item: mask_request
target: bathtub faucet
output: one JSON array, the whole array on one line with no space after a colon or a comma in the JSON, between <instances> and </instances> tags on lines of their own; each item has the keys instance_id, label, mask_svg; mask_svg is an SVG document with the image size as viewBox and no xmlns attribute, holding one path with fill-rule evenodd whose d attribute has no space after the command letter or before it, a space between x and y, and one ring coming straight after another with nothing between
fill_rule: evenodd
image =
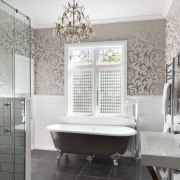
<instances>
[{"instance_id":1,"label":"bathtub faucet","mask_svg":"<svg viewBox=\"0 0 180 180\"><path fill-rule=\"evenodd\" d=\"M128 113L128 108L129 102L133 102L133 114L134 122L136 123L138 119L138 104L135 99L128 99L126 103L127 111Z\"/></svg>"},{"instance_id":2,"label":"bathtub faucet","mask_svg":"<svg viewBox=\"0 0 180 180\"><path fill-rule=\"evenodd\" d=\"M135 124L135 129L137 132L137 134L135 136L135 158L138 159L139 157L139 153L138 138L138 104L136 100L134 99L128 99L126 105L128 111L128 105L131 100L133 103L133 120Z\"/></svg>"}]
</instances>

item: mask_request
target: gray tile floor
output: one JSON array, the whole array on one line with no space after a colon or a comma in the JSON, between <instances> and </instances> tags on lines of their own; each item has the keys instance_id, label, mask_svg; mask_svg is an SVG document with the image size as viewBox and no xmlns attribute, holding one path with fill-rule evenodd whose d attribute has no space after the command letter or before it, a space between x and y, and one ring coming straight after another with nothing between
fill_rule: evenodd
<instances>
[{"instance_id":1,"label":"gray tile floor","mask_svg":"<svg viewBox=\"0 0 180 180\"><path fill-rule=\"evenodd\" d=\"M82 155L69 154L69 159L64 155L61 160L59 165L56 160L57 153L52 151L47 151L34 150L32 153L32 176L31 180L152 180L146 167L141 166L139 161L135 161L134 159L130 158L122 158L119 162L119 167L114 167L110 158L106 157L97 157L90 163L86 160L86 156Z\"/></svg>"}]
</instances>

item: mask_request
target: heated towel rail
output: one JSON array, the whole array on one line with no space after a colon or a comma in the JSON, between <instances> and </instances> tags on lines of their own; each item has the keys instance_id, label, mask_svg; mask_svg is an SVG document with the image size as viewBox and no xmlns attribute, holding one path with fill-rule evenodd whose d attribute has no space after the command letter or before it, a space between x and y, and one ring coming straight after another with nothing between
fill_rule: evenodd
<instances>
[{"instance_id":1,"label":"heated towel rail","mask_svg":"<svg viewBox=\"0 0 180 180\"><path fill-rule=\"evenodd\" d=\"M171 116L171 132L174 133L174 108L175 103L174 99L175 95L175 77L176 69L176 65L180 66L180 54L177 55L179 56L174 57L171 63L167 64L166 65L166 83L171 83L170 97L169 97L170 99L168 107L168 114L172 115ZM166 118L165 119L166 121Z\"/></svg>"}]
</instances>

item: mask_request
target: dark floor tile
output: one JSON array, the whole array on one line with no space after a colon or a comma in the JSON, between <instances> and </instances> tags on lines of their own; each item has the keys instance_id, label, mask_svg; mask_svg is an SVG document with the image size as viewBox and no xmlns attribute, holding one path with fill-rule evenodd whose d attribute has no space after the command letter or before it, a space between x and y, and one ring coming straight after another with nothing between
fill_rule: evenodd
<instances>
[{"instance_id":1,"label":"dark floor tile","mask_svg":"<svg viewBox=\"0 0 180 180\"><path fill-rule=\"evenodd\" d=\"M95 157L91 162L92 165L97 165L112 166L113 164L113 162L111 158L110 157L96 156Z\"/></svg>"},{"instance_id":2,"label":"dark floor tile","mask_svg":"<svg viewBox=\"0 0 180 180\"><path fill-rule=\"evenodd\" d=\"M35 150L31 151L31 159L41 159L46 156L48 156L46 155L50 152L49 151L39 150Z\"/></svg>"},{"instance_id":3,"label":"dark floor tile","mask_svg":"<svg viewBox=\"0 0 180 180\"><path fill-rule=\"evenodd\" d=\"M76 175L80 174L83 169L85 165L84 163L77 163L67 162L63 163L61 162L55 167L57 168L54 168L55 173L58 174L66 173L69 174L78 174Z\"/></svg>"},{"instance_id":4,"label":"dark floor tile","mask_svg":"<svg viewBox=\"0 0 180 180\"><path fill-rule=\"evenodd\" d=\"M78 175L70 174L58 174L54 173L50 176L49 180L76 180Z\"/></svg>"},{"instance_id":5,"label":"dark floor tile","mask_svg":"<svg viewBox=\"0 0 180 180\"><path fill-rule=\"evenodd\" d=\"M66 162L66 161L77 163L88 163L88 159L87 161L86 157L87 159L87 155L74 154L70 154L64 153L61 158L60 161L62 163ZM55 151L50 151L48 152L40 158L42 158L44 160L53 161L57 161L56 159L58 155L59 154Z\"/></svg>"},{"instance_id":6,"label":"dark floor tile","mask_svg":"<svg viewBox=\"0 0 180 180\"><path fill-rule=\"evenodd\" d=\"M76 179L79 180L109 180L106 178L94 177L84 176L80 176Z\"/></svg>"},{"instance_id":7,"label":"dark floor tile","mask_svg":"<svg viewBox=\"0 0 180 180\"><path fill-rule=\"evenodd\" d=\"M41 160L49 161L56 162L57 162L57 159L56 159L58 155L59 154L55 151L49 151L45 153L45 154L41 156Z\"/></svg>"},{"instance_id":8,"label":"dark floor tile","mask_svg":"<svg viewBox=\"0 0 180 180\"><path fill-rule=\"evenodd\" d=\"M88 163L88 160L86 159L87 157L87 155L73 154L68 154L68 156L67 156L66 152L65 155L64 153L61 159L61 162L67 162L68 161L74 163L85 163L83 164Z\"/></svg>"},{"instance_id":9,"label":"dark floor tile","mask_svg":"<svg viewBox=\"0 0 180 180\"><path fill-rule=\"evenodd\" d=\"M148 167L142 166L140 170L141 178L141 180L152 180L152 178L147 168Z\"/></svg>"},{"instance_id":10,"label":"dark floor tile","mask_svg":"<svg viewBox=\"0 0 180 180\"><path fill-rule=\"evenodd\" d=\"M118 168L126 168L130 169L128 168L135 169L139 169L141 164L140 161L141 160L136 160L133 158L125 157L123 157L119 159L119 164Z\"/></svg>"},{"instance_id":11,"label":"dark floor tile","mask_svg":"<svg viewBox=\"0 0 180 180\"><path fill-rule=\"evenodd\" d=\"M121 168L123 169L117 168L113 168L112 173L111 171L110 179L117 180L140 180L140 170L135 169L131 169Z\"/></svg>"},{"instance_id":12,"label":"dark floor tile","mask_svg":"<svg viewBox=\"0 0 180 180\"><path fill-rule=\"evenodd\" d=\"M82 172L81 175L91 176L98 177L108 178L110 174L111 170L111 167L109 166L93 165L87 165Z\"/></svg>"},{"instance_id":13,"label":"dark floor tile","mask_svg":"<svg viewBox=\"0 0 180 180\"><path fill-rule=\"evenodd\" d=\"M57 165L58 166L57 162L53 162L49 161L40 160L32 166L32 173L38 173L36 174L41 173L51 173L55 168L56 170Z\"/></svg>"},{"instance_id":14,"label":"dark floor tile","mask_svg":"<svg viewBox=\"0 0 180 180\"><path fill-rule=\"evenodd\" d=\"M142 165L140 170L143 175L147 175L147 176L151 174L149 172L147 168L148 167L143 166Z\"/></svg>"},{"instance_id":15,"label":"dark floor tile","mask_svg":"<svg viewBox=\"0 0 180 180\"><path fill-rule=\"evenodd\" d=\"M31 166L33 166L38 162L40 161L37 159L31 159Z\"/></svg>"},{"instance_id":16,"label":"dark floor tile","mask_svg":"<svg viewBox=\"0 0 180 180\"><path fill-rule=\"evenodd\" d=\"M113 168L111 173L110 178L114 180L152 180L151 176L149 172L145 166L139 166L139 168L121 168L115 167Z\"/></svg>"},{"instance_id":17,"label":"dark floor tile","mask_svg":"<svg viewBox=\"0 0 180 180\"><path fill-rule=\"evenodd\" d=\"M51 177L51 173L49 172L39 172L35 171L37 172L32 171L31 176L31 180L52 180L50 179Z\"/></svg>"},{"instance_id":18,"label":"dark floor tile","mask_svg":"<svg viewBox=\"0 0 180 180\"><path fill-rule=\"evenodd\" d=\"M151 176L141 175L140 177L142 178L139 180L153 180Z\"/></svg>"},{"instance_id":19,"label":"dark floor tile","mask_svg":"<svg viewBox=\"0 0 180 180\"><path fill-rule=\"evenodd\" d=\"M59 164L56 159L57 155L56 151L46 151L36 150L32 152L32 180L110 180L152 180L152 179L146 167L140 165L140 161L136 161L131 158L121 158L119 162L119 166L117 167L112 166L112 162L111 158L98 156L93 159L90 164L86 159L86 155L69 154L68 159L64 153ZM110 179L109 178L110 175Z\"/></svg>"}]
</instances>

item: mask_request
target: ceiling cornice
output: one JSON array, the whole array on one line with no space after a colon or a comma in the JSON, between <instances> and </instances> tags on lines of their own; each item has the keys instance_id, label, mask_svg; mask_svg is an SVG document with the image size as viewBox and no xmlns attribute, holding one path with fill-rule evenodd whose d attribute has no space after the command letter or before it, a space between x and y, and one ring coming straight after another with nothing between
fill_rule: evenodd
<instances>
[{"instance_id":1,"label":"ceiling cornice","mask_svg":"<svg viewBox=\"0 0 180 180\"><path fill-rule=\"evenodd\" d=\"M164 19L164 17L160 14L156 14L154 15L138 16L129 17L121 18L108 19L94 20L90 22L93 24L104 24L115 23L128 22L143 21L153 20Z\"/></svg>"},{"instance_id":2,"label":"ceiling cornice","mask_svg":"<svg viewBox=\"0 0 180 180\"><path fill-rule=\"evenodd\" d=\"M107 19L91 20L91 24L93 25L100 24L106 24L115 23L128 22L143 21L154 20L165 19L165 17L163 15L159 14L156 14L152 15L141 16L127 17L121 18ZM40 29L51 28L55 28L55 23L50 23L46 24L32 24L32 27L35 29Z\"/></svg>"}]
</instances>

